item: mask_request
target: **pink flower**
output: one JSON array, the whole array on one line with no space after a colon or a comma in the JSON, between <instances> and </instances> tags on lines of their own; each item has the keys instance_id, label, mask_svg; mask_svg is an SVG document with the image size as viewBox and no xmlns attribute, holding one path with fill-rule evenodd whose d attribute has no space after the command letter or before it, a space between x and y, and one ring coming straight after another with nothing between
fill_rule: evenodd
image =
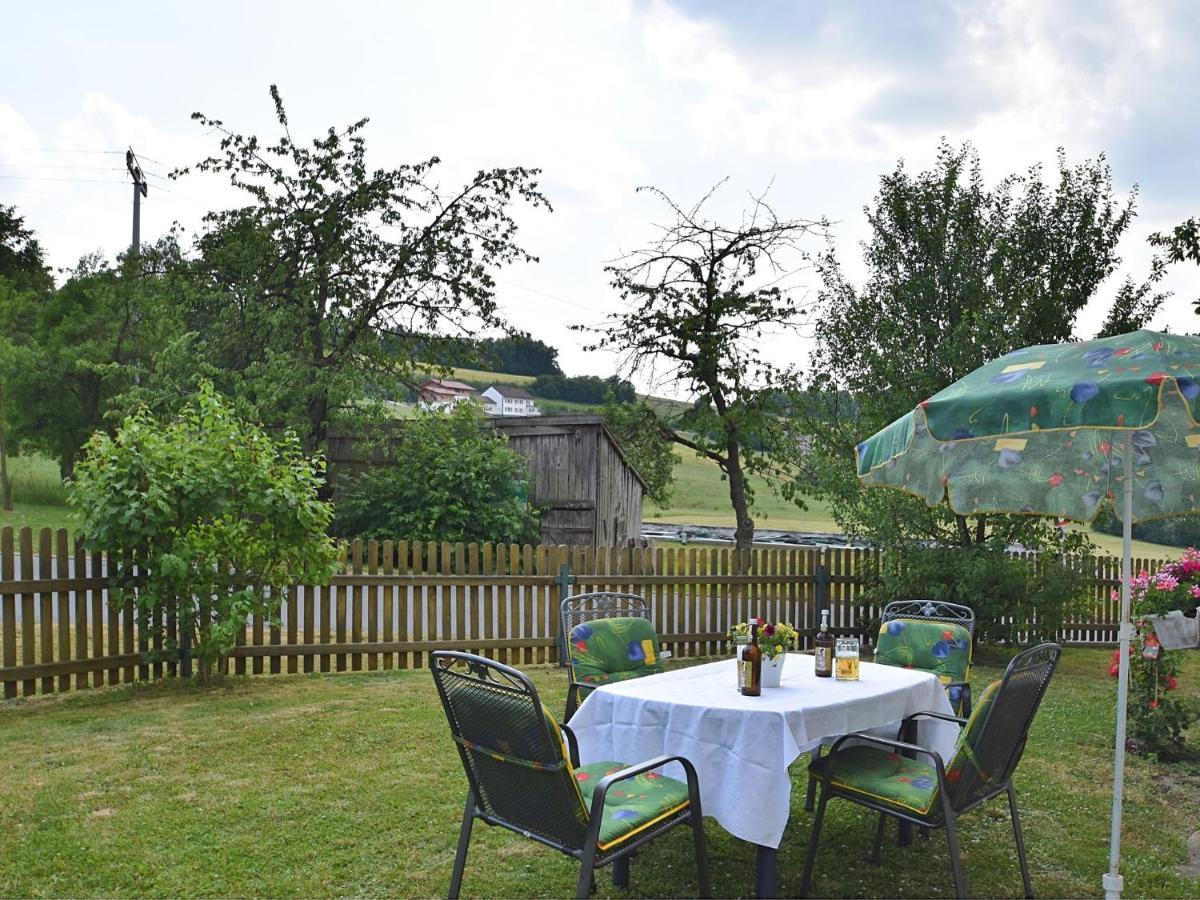
<instances>
[{"instance_id":1,"label":"pink flower","mask_svg":"<svg viewBox=\"0 0 1200 900\"><path fill-rule=\"evenodd\" d=\"M1162 591L1169 592L1175 590L1179 585L1179 580L1170 574L1160 572L1156 578L1155 586Z\"/></svg>"},{"instance_id":2,"label":"pink flower","mask_svg":"<svg viewBox=\"0 0 1200 900\"><path fill-rule=\"evenodd\" d=\"M1190 589L1190 593L1193 598L1200 599L1200 584L1193 584Z\"/></svg>"}]
</instances>

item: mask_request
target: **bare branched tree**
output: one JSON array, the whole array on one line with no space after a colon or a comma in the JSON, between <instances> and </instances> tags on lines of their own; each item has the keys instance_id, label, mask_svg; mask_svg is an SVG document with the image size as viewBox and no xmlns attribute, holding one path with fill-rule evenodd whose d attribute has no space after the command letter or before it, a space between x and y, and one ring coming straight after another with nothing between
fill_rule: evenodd
<instances>
[{"instance_id":1,"label":"bare branched tree","mask_svg":"<svg viewBox=\"0 0 1200 900\"><path fill-rule=\"evenodd\" d=\"M629 307L590 331L600 336L589 349L606 349L620 354L622 372L649 371L655 379L671 378L697 399L690 412L674 420L656 419L663 437L717 463L727 480L736 522L736 546L749 549L754 537L753 492L746 475L757 475L795 501L797 441L787 422L786 411L796 379L794 367L771 363L764 351L764 339L793 331L804 325L806 308L786 282L805 267L800 241L812 234L827 232L825 221L781 219L762 193L753 196L738 225L726 225L706 217L704 207L724 181L690 207L682 207L657 187L639 188L664 202L670 217L655 240L606 266L612 284Z\"/></svg>"}]
</instances>

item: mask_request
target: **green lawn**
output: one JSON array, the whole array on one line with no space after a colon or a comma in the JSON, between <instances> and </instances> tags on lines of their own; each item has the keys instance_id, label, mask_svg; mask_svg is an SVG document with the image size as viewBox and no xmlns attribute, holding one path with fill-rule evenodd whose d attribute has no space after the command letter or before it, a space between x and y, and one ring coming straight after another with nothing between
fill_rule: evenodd
<instances>
[{"instance_id":1,"label":"green lawn","mask_svg":"<svg viewBox=\"0 0 1200 900\"><path fill-rule=\"evenodd\" d=\"M116 688L0 705L0 896L436 896L446 892L466 785L427 671L241 679L207 690L173 684ZM1042 896L1098 896L1107 853L1114 689L1106 671L1111 650L1068 650L1035 726L1017 780L1035 890ZM1179 879L1172 869L1185 859L1185 839L1200 819L1199 770L1135 759L1127 767L1126 897L1200 897L1200 883ZM831 803L816 869L816 896L949 896L952 889L942 834L907 849L888 844L880 867L865 864L875 819L852 805ZM513 834L480 826L475 831L464 884L465 896L566 896L573 893L577 869L570 860ZM971 896L1018 897L1020 886L1005 803L994 801L963 819L964 862ZM633 864L633 896L695 896L689 835L684 828L646 847ZM748 896L752 890L754 851L709 820L707 833L717 896ZM780 860L783 897L796 895L811 817L802 808L805 768L794 765L793 812ZM565 677L558 669L535 669L530 671L551 709L563 706ZM1200 654L1187 657L1180 688L1200 698ZM974 672L977 687L998 674L1004 659L994 652ZM603 878L600 897L624 896Z\"/></svg>"}]
</instances>

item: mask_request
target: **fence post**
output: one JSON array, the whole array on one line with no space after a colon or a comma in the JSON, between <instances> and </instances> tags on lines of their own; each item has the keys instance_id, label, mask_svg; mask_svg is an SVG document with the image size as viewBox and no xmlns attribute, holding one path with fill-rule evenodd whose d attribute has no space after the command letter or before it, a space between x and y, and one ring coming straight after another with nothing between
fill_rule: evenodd
<instances>
[{"instance_id":1,"label":"fence post","mask_svg":"<svg viewBox=\"0 0 1200 900\"><path fill-rule=\"evenodd\" d=\"M570 587L576 583L576 578L571 573L569 563L562 563L559 567L559 573L556 579L559 589L559 602L561 611L561 604L570 594ZM555 640L558 648L558 667L566 667L567 653L563 635L563 631L560 617L560 626Z\"/></svg>"}]
</instances>

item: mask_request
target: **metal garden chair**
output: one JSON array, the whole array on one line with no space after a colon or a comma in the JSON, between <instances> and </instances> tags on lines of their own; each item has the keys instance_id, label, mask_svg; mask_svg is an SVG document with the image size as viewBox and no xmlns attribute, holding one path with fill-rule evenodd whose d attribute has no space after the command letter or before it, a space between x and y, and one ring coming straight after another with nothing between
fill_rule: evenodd
<instances>
[{"instance_id":1,"label":"metal garden chair","mask_svg":"<svg viewBox=\"0 0 1200 900\"><path fill-rule=\"evenodd\" d=\"M800 894L805 897L811 885L813 867L827 802L832 797L844 798L881 812L870 859L877 863L888 816L929 828L946 828L956 896L966 897L966 886L962 870L956 821L961 815L992 798L1007 793L1025 896L1033 896L1012 777L1025 749L1028 731L1059 660L1062 647L1048 642L1022 652L1011 661L1002 679L986 688L969 720L938 713L924 712L905 718L905 725L923 716L964 723L955 756L946 764L938 753L900 740L892 740L865 733L846 735L835 741L828 755L810 764L810 776L821 783L821 793L812 827Z\"/></svg>"},{"instance_id":2,"label":"metal garden chair","mask_svg":"<svg viewBox=\"0 0 1200 900\"><path fill-rule=\"evenodd\" d=\"M452 651L432 651L429 664L469 783L449 894L452 899L459 895L474 820L506 828L579 860L578 898L588 897L596 869L614 863L613 880L620 886L628 886L630 856L650 840L678 825L691 824L701 896L711 896L698 782L694 766L684 757L665 756L632 766L611 760L579 766L575 737L542 704L533 683L518 670L472 654ZM653 772L671 761L683 765L686 783Z\"/></svg>"},{"instance_id":3,"label":"metal garden chair","mask_svg":"<svg viewBox=\"0 0 1200 900\"><path fill-rule=\"evenodd\" d=\"M946 689L952 707L958 716L965 718L971 715L971 693L968 681L972 656L975 615L970 607L953 603L923 599L889 601L883 608L874 661L879 664L924 670L937 675ZM806 811L814 810L816 783L810 779L806 791ZM823 748L819 746L813 752L813 761L821 757Z\"/></svg>"},{"instance_id":4,"label":"metal garden chair","mask_svg":"<svg viewBox=\"0 0 1200 900\"><path fill-rule=\"evenodd\" d=\"M969 717L971 713L971 694L968 682L972 657L975 614L970 607L943 601L915 599L891 601L883 608L875 656L876 663L921 669L938 675L946 688L952 705L959 716Z\"/></svg>"},{"instance_id":5,"label":"metal garden chair","mask_svg":"<svg viewBox=\"0 0 1200 900\"><path fill-rule=\"evenodd\" d=\"M613 592L595 592L564 598L560 607L563 649L562 657L569 669L569 687L564 718L568 721L590 691L601 685L657 673L663 670L657 635L651 621L647 600L636 594Z\"/></svg>"}]
</instances>

